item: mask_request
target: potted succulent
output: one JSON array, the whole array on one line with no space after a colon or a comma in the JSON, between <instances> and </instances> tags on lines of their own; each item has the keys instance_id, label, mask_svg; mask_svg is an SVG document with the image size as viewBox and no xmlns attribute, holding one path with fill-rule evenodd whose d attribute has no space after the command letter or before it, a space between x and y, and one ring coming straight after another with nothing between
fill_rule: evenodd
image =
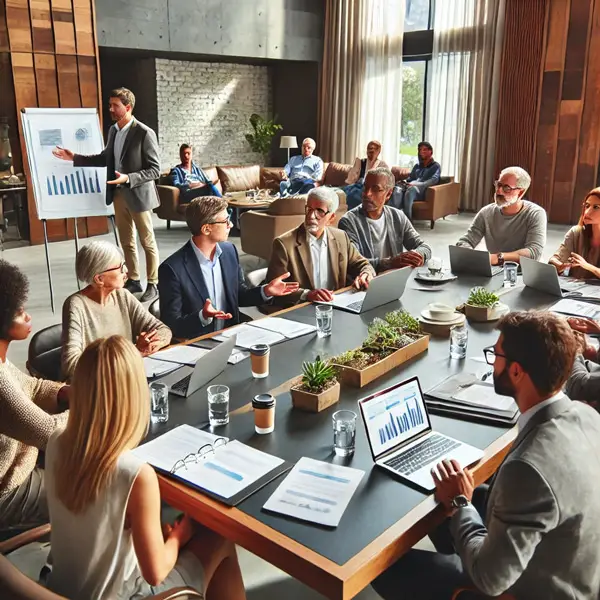
<instances>
[{"instance_id":1,"label":"potted succulent","mask_svg":"<svg viewBox=\"0 0 600 600\"><path fill-rule=\"evenodd\" d=\"M464 311L467 318L474 321L481 322L492 320L497 317L494 316L495 310L499 302L499 298L495 293L487 291L484 287L476 287L471 289L468 299L464 307Z\"/></svg>"},{"instance_id":2,"label":"potted succulent","mask_svg":"<svg viewBox=\"0 0 600 600\"><path fill-rule=\"evenodd\" d=\"M398 310L387 314L383 319L375 319L369 327L369 332L367 337L360 348L345 352L331 359L331 363L336 366L343 382L358 387L363 387L375 379L424 351L428 348L429 336L422 334L420 330L419 322L406 311Z\"/></svg>"},{"instance_id":3,"label":"potted succulent","mask_svg":"<svg viewBox=\"0 0 600 600\"><path fill-rule=\"evenodd\" d=\"M338 402L340 394L340 385L337 379L335 368L318 356L314 362L304 362L303 364L301 381L295 386L291 388L292 404L297 408L312 412L319 412Z\"/></svg>"}]
</instances>

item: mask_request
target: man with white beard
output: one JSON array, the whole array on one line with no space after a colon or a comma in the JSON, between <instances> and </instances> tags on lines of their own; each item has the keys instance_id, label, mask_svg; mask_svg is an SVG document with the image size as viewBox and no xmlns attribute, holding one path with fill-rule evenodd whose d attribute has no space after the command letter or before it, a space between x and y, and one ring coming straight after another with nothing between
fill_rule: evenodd
<instances>
[{"instance_id":1,"label":"man with white beard","mask_svg":"<svg viewBox=\"0 0 600 600\"><path fill-rule=\"evenodd\" d=\"M547 216L543 208L523 198L532 181L530 175L522 168L514 166L502 170L498 180L494 182L494 203L484 207L478 212L466 234L460 238L456 245L473 248L483 239L490 254L491 265L501 265L506 261L520 262L522 256L539 261L546 241L546 232Z\"/></svg>"},{"instance_id":2,"label":"man with white beard","mask_svg":"<svg viewBox=\"0 0 600 600\"><path fill-rule=\"evenodd\" d=\"M331 301L333 297L332 292L351 283L358 289L366 289L370 280L375 276L375 271L367 259L362 256L351 242L344 231L330 226L334 222L339 204L337 193L331 188L319 187L311 190L308 194L305 210L305 220L301 225L275 239L267 275L267 279L289 273L291 280L299 283L300 289L284 298L274 300L276 305L287 306L306 301Z\"/></svg>"}]
</instances>

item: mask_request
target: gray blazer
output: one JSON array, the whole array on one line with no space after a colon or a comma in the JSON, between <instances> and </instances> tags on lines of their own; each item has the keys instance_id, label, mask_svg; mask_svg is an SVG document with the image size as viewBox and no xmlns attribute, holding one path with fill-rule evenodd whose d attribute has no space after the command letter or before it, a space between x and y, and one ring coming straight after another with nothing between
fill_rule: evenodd
<instances>
[{"instance_id":1,"label":"gray blazer","mask_svg":"<svg viewBox=\"0 0 600 600\"><path fill-rule=\"evenodd\" d=\"M496 474L488 493L485 526L474 507L470 506L458 510L451 519L450 525L455 547L471 580L485 594L495 596L507 591L519 600L538 598L546 600L598 599L600 584L600 415L590 407L564 396L535 413L520 432L513 446Z\"/></svg>"},{"instance_id":2,"label":"gray blazer","mask_svg":"<svg viewBox=\"0 0 600 600\"><path fill-rule=\"evenodd\" d=\"M155 184L160 175L159 147L155 132L144 124L134 119L125 139L122 152L121 171L129 176L129 183L119 187L120 192L124 195L129 208L133 212L142 212L154 209L160 204ZM74 166L107 167L107 180L115 179L114 141L116 132L115 127L111 125L105 149L100 154L84 156L76 154L73 162ZM116 185L106 185L106 205L112 204Z\"/></svg>"}]
</instances>

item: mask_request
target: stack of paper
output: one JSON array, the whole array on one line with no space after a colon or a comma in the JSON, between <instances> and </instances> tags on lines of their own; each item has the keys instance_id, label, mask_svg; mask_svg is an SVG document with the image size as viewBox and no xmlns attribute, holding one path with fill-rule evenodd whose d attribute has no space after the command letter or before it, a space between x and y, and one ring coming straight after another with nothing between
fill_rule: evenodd
<instances>
[{"instance_id":1,"label":"stack of paper","mask_svg":"<svg viewBox=\"0 0 600 600\"><path fill-rule=\"evenodd\" d=\"M182 366L176 363L159 360L152 357L144 357L143 360L146 378L150 379L162 376L167 374L180 368Z\"/></svg>"},{"instance_id":2,"label":"stack of paper","mask_svg":"<svg viewBox=\"0 0 600 600\"><path fill-rule=\"evenodd\" d=\"M311 333L316 332L316 326L302 323L278 317L269 317L267 318L259 319L248 323L248 325L258 328L281 334L288 339L292 339Z\"/></svg>"},{"instance_id":3,"label":"stack of paper","mask_svg":"<svg viewBox=\"0 0 600 600\"><path fill-rule=\"evenodd\" d=\"M512 417L518 408L513 398L496 394L493 387L489 385L474 384L462 389L452 397L456 403L492 411L505 416Z\"/></svg>"},{"instance_id":4,"label":"stack of paper","mask_svg":"<svg viewBox=\"0 0 600 600\"><path fill-rule=\"evenodd\" d=\"M272 345L283 341L286 339L284 335L267 330L251 326L245 323L225 330L221 333L213 338L218 341L224 341L233 335L237 335L236 346L247 349L257 344L265 344Z\"/></svg>"},{"instance_id":5,"label":"stack of paper","mask_svg":"<svg viewBox=\"0 0 600 600\"><path fill-rule=\"evenodd\" d=\"M594 319L600 319L600 306L582 301L571 299L561 299L549 309L553 312L580 317L584 317Z\"/></svg>"},{"instance_id":6,"label":"stack of paper","mask_svg":"<svg viewBox=\"0 0 600 600\"><path fill-rule=\"evenodd\" d=\"M303 520L333 527L338 525L344 512L364 475L364 471L302 457L289 474L263 506L264 509Z\"/></svg>"},{"instance_id":7,"label":"stack of paper","mask_svg":"<svg viewBox=\"0 0 600 600\"><path fill-rule=\"evenodd\" d=\"M153 359L186 365L190 366L194 366L201 357L206 354L208 350L188 345L181 345L168 348L157 352L152 355Z\"/></svg>"}]
</instances>

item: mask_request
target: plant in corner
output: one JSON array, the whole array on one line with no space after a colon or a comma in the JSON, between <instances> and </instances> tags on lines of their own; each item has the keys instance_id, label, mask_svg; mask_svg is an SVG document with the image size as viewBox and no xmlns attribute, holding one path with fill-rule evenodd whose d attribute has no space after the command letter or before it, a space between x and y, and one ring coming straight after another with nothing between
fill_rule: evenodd
<instances>
[{"instance_id":1,"label":"plant in corner","mask_svg":"<svg viewBox=\"0 0 600 600\"><path fill-rule=\"evenodd\" d=\"M255 133L246 134L245 138L248 142L253 152L266 156L269 152L272 140L277 131L282 129L282 125L275 123L277 116L272 119L266 119L255 113L251 115L249 121Z\"/></svg>"},{"instance_id":2,"label":"plant in corner","mask_svg":"<svg viewBox=\"0 0 600 600\"><path fill-rule=\"evenodd\" d=\"M467 302L468 305L488 308L492 308L499 302L499 298L494 292L489 292L484 288L480 287L476 287L471 289Z\"/></svg>"}]
</instances>

